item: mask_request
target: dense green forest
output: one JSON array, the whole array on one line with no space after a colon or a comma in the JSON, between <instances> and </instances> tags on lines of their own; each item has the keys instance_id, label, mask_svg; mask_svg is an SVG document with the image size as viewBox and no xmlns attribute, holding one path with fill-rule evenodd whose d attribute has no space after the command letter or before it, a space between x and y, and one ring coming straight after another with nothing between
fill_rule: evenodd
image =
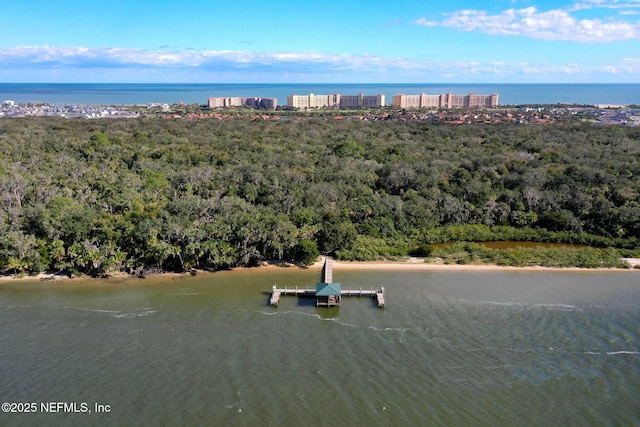
<instances>
[{"instance_id":1,"label":"dense green forest","mask_svg":"<svg viewBox=\"0 0 640 427\"><path fill-rule=\"evenodd\" d=\"M233 118L225 120L171 120L158 118L87 120L48 118L0 119L0 272L63 271L96 275L117 271L215 269L256 264L265 259L284 259L306 264L320 253L358 260L400 257L419 250L431 251L423 245L448 241L522 240L581 243L599 247L616 247L615 255L637 253L640 234L640 129L589 125L453 125L406 122L338 120L327 118L272 120Z\"/></svg>"}]
</instances>

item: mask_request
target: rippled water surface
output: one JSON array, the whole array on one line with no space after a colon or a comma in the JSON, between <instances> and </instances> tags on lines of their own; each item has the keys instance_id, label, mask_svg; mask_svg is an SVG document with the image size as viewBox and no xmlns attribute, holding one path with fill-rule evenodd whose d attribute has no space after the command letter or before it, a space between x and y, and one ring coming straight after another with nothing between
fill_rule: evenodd
<instances>
[{"instance_id":1,"label":"rippled water surface","mask_svg":"<svg viewBox=\"0 0 640 427\"><path fill-rule=\"evenodd\" d=\"M640 274L634 271L609 273L585 272L334 271L334 279L349 288L385 286L387 309L378 309L370 298L344 298L339 309L316 308L313 300L283 297L278 309L267 306L272 283L284 286L314 286L319 272L275 269L219 273L208 276L82 283L0 283L0 400L10 402L76 402L109 404L110 413L0 414L0 424L11 425L449 425L639 425L640 419Z\"/></svg>"}]
</instances>

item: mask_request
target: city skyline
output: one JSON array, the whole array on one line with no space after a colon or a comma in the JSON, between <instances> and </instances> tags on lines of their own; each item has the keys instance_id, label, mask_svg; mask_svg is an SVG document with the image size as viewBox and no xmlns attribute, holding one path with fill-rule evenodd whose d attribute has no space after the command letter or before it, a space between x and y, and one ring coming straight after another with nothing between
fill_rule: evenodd
<instances>
[{"instance_id":1,"label":"city skyline","mask_svg":"<svg viewBox=\"0 0 640 427\"><path fill-rule=\"evenodd\" d=\"M0 43L0 82L225 83L411 83L636 83L640 81L640 0L512 0L441 2L399 0L391 3L382 1L264 2L248 0L239 8L228 2L194 0L185 5L163 0L154 3L96 0L92 2L25 0L4 5L0 22L4 35Z\"/></svg>"}]
</instances>

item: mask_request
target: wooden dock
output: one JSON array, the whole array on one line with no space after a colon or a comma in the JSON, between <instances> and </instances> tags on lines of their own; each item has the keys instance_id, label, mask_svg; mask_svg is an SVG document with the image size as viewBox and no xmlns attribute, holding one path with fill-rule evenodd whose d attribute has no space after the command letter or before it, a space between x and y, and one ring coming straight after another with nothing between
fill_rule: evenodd
<instances>
[{"instance_id":1,"label":"wooden dock","mask_svg":"<svg viewBox=\"0 0 640 427\"><path fill-rule=\"evenodd\" d=\"M360 297L364 296L376 299L378 307L385 307L384 290L384 286L383 286L378 290L372 288L368 290L364 289L345 289L341 291L341 296L355 296Z\"/></svg>"},{"instance_id":2,"label":"wooden dock","mask_svg":"<svg viewBox=\"0 0 640 427\"><path fill-rule=\"evenodd\" d=\"M297 287L293 288L279 288L275 284L272 289L272 293L270 299L270 305L274 306L278 306L281 295L282 296L314 297L317 294L315 289L307 288L301 288ZM376 299L378 307L385 307L384 286L379 289L341 289L341 297L368 297Z\"/></svg>"},{"instance_id":3,"label":"wooden dock","mask_svg":"<svg viewBox=\"0 0 640 427\"><path fill-rule=\"evenodd\" d=\"M318 306L330 306L339 305L341 298L354 296L375 298L377 302L378 307L385 307L384 286L379 289L342 289L340 283L333 283L332 278L332 258L326 258L322 273L322 281L314 288L305 287L305 288L298 287L292 288L279 288L274 283L270 300L270 305L277 307L281 296L316 297Z\"/></svg>"},{"instance_id":4,"label":"wooden dock","mask_svg":"<svg viewBox=\"0 0 640 427\"><path fill-rule=\"evenodd\" d=\"M326 258L325 261L323 268L323 275L322 282L329 283L333 283L332 274L332 258Z\"/></svg>"}]
</instances>

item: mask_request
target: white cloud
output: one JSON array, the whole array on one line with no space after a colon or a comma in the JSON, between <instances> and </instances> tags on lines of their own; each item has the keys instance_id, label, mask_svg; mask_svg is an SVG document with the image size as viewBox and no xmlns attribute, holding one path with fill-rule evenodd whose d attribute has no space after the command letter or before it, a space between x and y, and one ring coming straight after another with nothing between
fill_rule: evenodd
<instances>
[{"instance_id":1,"label":"white cloud","mask_svg":"<svg viewBox=\"0 0 640 427\"><path fill-rule=\"evenodd\" d=\"M391 57L304 52L281 52L148 50L148 49L31 46L0 49L0 77L6 81L20 81L28 76L33 81L50 79L54 76L65 82L89 77L106 81L161 81L165 80L192 81L196 80L209 81L214 77L217 81L326 82L347 81L372 83L386 81L390 82L449 81L501 82L535 80L556 80L564 78L574 81L636 81L640 73L640 58L627 58L617 63L586 67L579 64L564 64L526 63L502 61L440 61Z\"/></svg>"},{"instance_id":2,"label":"white cloud","mask_svg":"<svg viewBox=\"0 0 640 427\"><path fill-rule=\"evenodd\" d=\"M597 8L620 10L625 10L637 8L640 8L640 0L583 0L577 3L569 10L579 10Z\"/></svg>"},{"instance_id":3,"label":"white cloud","mask_svg":"<svg viewBox=\"0 0 640 427\"><path fill-rule=\"evenodd\" d=\"M368 66L372 64L387 64L389 59L368 55L327 54L310 52L258 52L222 50L218 51L177 51L125 48L100 48L33 46L0 49L0 65L23 65L55 67L73 66L78 67L107 67L111 68L137 66L162 67L213 67L217 65L236 66L252 65L269 66L304 64L321 64L328 67L335 66L342 68L356 68Z\"/></svg>"},{"instance_id":4,"label":"white cloud","mask_svg":"<svg viewBox=\"0 0 640 427\"><path fill-rule=\"evenodd\" d=\"M537 39L571 41L586 43L597 43L640 39L640 23L620 20L578 19L571 14L572 11L594 7L625 8L640 7L640 2L634 1L628 1L624 2L591 0L577 5L571 10L555 9L547 11L540 11L534 7L519 9L511 9L492 15L480 10L463 10L454 12L442 21L436 22L423 18L413 22L417 25L426 26L443 26L462 31L475 31L493 35L502 35L523 36Z\"/></svg>"},{"instance_id":5,"label":"white cloud","mask_svg":"<svg viewBox=\"0 0 640 427\"><path fill-rule=\"evenodd\" d=\"M436 21L432 21L425 18L421 18L415 21L414 20L414 24L421 26L437 26L441 25L440 23Z\"/></svg>"}]
</instances>

